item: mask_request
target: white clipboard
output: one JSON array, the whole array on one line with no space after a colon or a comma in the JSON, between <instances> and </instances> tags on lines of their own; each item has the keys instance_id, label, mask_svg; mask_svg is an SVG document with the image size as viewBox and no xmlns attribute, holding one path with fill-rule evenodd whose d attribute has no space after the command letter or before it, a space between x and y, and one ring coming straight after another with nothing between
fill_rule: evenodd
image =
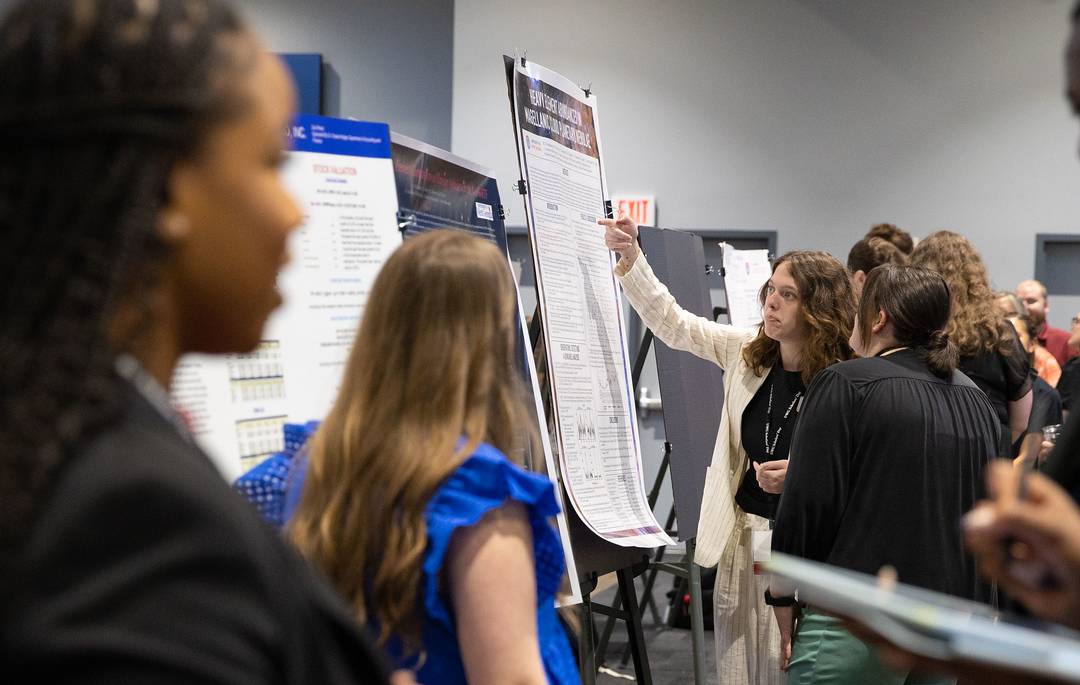
<instances>
[{"instance_id":1,"label":"white clipboard","mask_svg":"<svg viewBox=\"0 0 1080 685\"><path fill-rule=\"evenodd\" d=\"M900 584L891 589L880 588L876 577L774 552L764 566L768 573L796 587L798 599L824 611L856 620L894 644L914 654L945 661L960 660L986 664L1043 676L1050 676L1080 683L1080 634L1057 626L1034 627L1020 624L998 616L991 607L935 592Z\"/></svg>"}]
</instances>

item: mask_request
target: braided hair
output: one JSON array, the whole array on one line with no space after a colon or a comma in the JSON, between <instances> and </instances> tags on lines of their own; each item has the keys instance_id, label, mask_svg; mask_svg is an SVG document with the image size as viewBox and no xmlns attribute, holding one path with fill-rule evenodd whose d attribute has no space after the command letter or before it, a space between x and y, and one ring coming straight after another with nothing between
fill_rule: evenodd
<instances>
[{"instance_id":1,"label":"braided hair","mask_svg":"<svg viewBox=\"0 0 1080 685\"><path fill-rule=\"evenodd\" d=\"M157 216L167 200L167 180L176 163L195 154L210 126L238 107L220 85L219 74L237 60L221 44L245 32L236 14L217 0L29 0L15 7L0 24L0 123L7 133L0 161L0 233L6 245L0 252L0 503L0 560L8 557L73 448L117 417L122 383L114 368L115 357L136 341L115 339L113 322L119 305L145 298L168 251L156 230ZM145 300L139 308L147 320L150 305Z\"/></svg>"}]
</instances>

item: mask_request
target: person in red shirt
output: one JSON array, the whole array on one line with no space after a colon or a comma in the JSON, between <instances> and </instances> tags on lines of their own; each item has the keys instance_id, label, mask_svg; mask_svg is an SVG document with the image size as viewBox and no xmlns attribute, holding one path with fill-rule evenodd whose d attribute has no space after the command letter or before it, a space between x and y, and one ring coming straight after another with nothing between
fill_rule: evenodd
<instances>
[{"instance_id":1,"label":"person in red shirt","mask_svg":"<svg viewBox=\"0 0 1080 685\"><path fill-rule=\"evenodd\" d=\"M1016 287L1016 295L1022 300L1028 316L1035 327L1037 342L1051 353L1063 368L1070 357L1077 356L1077 350L1068 345L1070 332L1050 326L1045 317L1049 310L1046 287L1038 280L1025 280Z\"/></svg>"}]
</instances>

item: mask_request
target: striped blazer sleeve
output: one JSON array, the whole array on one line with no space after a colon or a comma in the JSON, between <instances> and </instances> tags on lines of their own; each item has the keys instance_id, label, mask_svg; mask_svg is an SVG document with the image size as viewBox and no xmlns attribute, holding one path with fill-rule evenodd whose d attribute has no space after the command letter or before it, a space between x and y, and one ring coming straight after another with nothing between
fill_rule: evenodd
<instances>
[{"instance_id":1,"label":"striped blazer sleeve","mask_svg":"<svg viewBox=\"0 0 1080 685\"><path fill-rule=\"evenodd\" d=\"M647 327L662 341L671 348L686 351L715 363L727 371L737 364L743 343L753 335L753 331L717 323L707 318L696 315L683 309L656 276L642 252L629 269L624 269L621 264L616 267L616 273L626 297Z\"/></svg>"}]
</instances>

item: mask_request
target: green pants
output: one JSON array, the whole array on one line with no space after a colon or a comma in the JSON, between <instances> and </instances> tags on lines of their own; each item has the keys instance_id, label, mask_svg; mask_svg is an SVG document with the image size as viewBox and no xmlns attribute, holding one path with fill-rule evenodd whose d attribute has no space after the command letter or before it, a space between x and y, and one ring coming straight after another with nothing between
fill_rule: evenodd
<instances>
[{"instance_id":1,"label":"green pants","mask_svg":"<svg viewBox=\"0 0 1080 685\"><path fill-rule=\"evenodd\" d=\"M894 672L877 659L874 649L845 630L838 619L807 610L798 624L794 638L788 674L788 685L945 685L955 681Z\"/></svg>"}]
</instances>

